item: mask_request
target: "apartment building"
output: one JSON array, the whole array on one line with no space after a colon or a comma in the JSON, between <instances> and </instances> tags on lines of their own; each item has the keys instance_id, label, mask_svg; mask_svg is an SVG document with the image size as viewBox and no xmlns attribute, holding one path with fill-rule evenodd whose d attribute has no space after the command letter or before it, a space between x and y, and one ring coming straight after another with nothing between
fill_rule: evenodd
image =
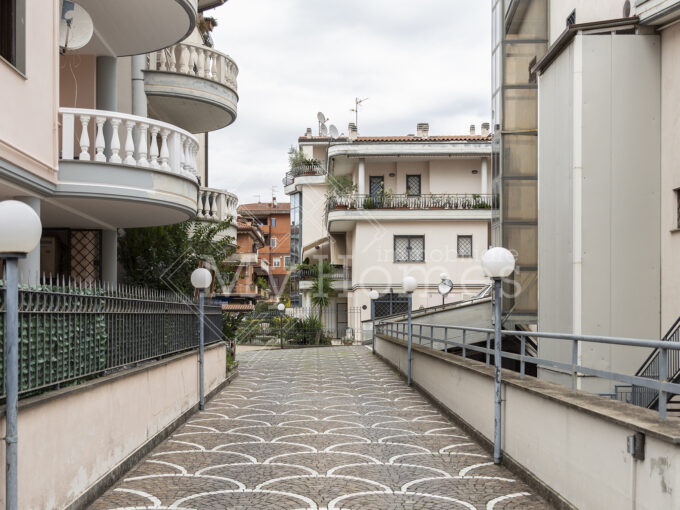
<instances>
[{"instance_id":1,"label":"apartment building","mask_svg":"<svg viewBox=\"0 0 680 510\"><path fill-rule=\"evenodd\" d=\"M0 130L0 199L18 199L30 205L40 216L45 231L40 246L19 264L24 281L34 281L39 273L58 274L75 279L117 281L117 238L119 229L174 224L194 217L213 222L235 216L236 196L208 187L207 132L233 123L237 110L236 64L226 55L205 45L197 26L202 10L222 2L187 0L156 0L152 2L121 2L94 0L33 2L10 0L3 4L0 31L0 82L6 98Z\"/></svg>"},{"instance_id":2,"label":"apartment building","mask_svg":"<svg viewBox=\"0 0 680 510\"><path fill-rule=\"evenodd\" d=\"M218 289L214 298L225 302L231 305L243 304L254 305L257 301L268 298L269 292L269 265L266 259L260 259L258 253L265 245L265 238L260 226L250 218L239 217L237 221L236 251L229 260L234 264L234 280L222 282L222 291Z\"/></svg>"},{"instance_id":3,"label":"apartment building","mask_svg":"<svg viewBox=\"0 0 680 510\"><path fill-rule=\"evenodd\" d=\"M243 204L238 207L239 216L251 220L254 224L258 225L264 236L264 246L258 250L258 256L261 262L267 264L269 268L269 285L271 298L276 297L284 291L287 284L290 272L290 203L279 203L274 196L271 202L262 202Z\"/></svg>"},{"instance_id":4,"label":"apartment building","mask_svg":"<svg viewBox=\"0 0 680 510\"><path fill-rule=\"evenodd\" d=\"M537 321L539 330L660 339L680 315L679 278L680 173L678 166L677 124L680 117L680 1L663 0L583 2L574 0L493 1L495 38L506 58L501 59L503 86L511 69L518 83L531 84L530 115L536 131L536 148L526 152L507 145L500 153L505 160L522 162L518 169L533 172L535 161L537 186L528 203L537 195ZM577 354L586 366L621 372L642 373L650 362L648 350L633 353L608 346L590 346ZM540 357L571 361L571 347L544 339L539 345ZM580 378L579 387L592 391L610 392L614 389L595 378ZM496 109L503 117L517 114L508 90ZM535 46L525 44L521 52L512 38L527 39L534 34L539 41ZM543 368L540 376L563 382L566 377Z\"/></svg>"},{"instance_id":5,"label":"apartment building","mask_svg":"<svg viewBox=\"0 0 680 510\"><path fill-rule=\"evenodd\" d=\"M488 283L479 266L479 260L489 244L492 198L489 171L492 141L486 124L477 135L473 126L470 134L458 136L430 136L428 124L419 124L415 135L359 137L355 126L350 124L348 137L335 139L312 135L310 130L298 140L300 151L306 155L308 163L290 170L284 180L285 191L291 198L291 262L295 269L291 276L291 300L296 307L309 308L314 307L314 265L324 261L330 264L333 293L330 297L328 321L337 321L326 328L342 332L357 309L364 320L370 318L369 292L374 288L381 294L375 305L378 317L406 310L407 297L401 290L403 278L409 274L417 279L418 287L413 296L413 308L442 304L442 298L437 289L442 271L448 273L455 285L453 292L445 299L450 302L474 296Z\"/></svg>"}]
</instances>

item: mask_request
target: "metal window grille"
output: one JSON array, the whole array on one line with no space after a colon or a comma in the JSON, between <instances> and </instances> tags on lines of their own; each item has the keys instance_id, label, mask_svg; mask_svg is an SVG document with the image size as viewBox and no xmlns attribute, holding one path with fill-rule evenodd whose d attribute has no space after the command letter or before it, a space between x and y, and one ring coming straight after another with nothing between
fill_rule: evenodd
<instances>
[{"instance_id":1,"label":"metal window grille","mask_svg":"<svg viewBox=\"0 0 680 510\"><path fill-rule=\"evenodd\" d=\"M71 278L78 282L80 280L88 282L98 281L101 277L101 231L89 230L74 230L70 232L71 254Z\"/></svg>"},{"instance_id":2,"label":"metal window grille","mask_svg":"<svg viewBox=\"0 0 680 510\"><path fill-rule=\"evenodd\" d=\"M421 175L407 175L406 179L406 183L407 195L414 195L419 196L421 193Z\"/></svg>"},{"instance_id":3,"label":"metal window grille","mask_svg":"<svg viewBox=\"0 0 680 510\"><path fill-rule=\"evenodd\" d=\"M472 236L457 236L457 252L459 257L464 257L469 258L473 256L472 243Z\"/></svg>"},{"instance_id":4,"label":"metal window grille","mask_svg":"<svg viewBox=\"0 0 680 510\"><path fill-rule=\"evenodd\" d=\"M384 178L381 176L375 177L377 176L371 176L369 180L369 186L370 190L369 191L371 196L376 197L382 195L384 191Z\"/></svg>"},{"instance_id":5,"label":"metal window grille","mask_svg":"<svg viewBox=\"0 0 680 510\"><path fill-rule=\"evenodd\" d=\"M199 320L197 307L191 298L169 292L123 286L117 287L95 283L78 283L49 279L36 286L19 290L19 390L23 395L58 387L62 384L105 375L119 369L127 368L185 351L197 348L199 337ZM222 314L220 305L206 305L205 342L215 342L221 339ZM0 340L4 341L5 285L4 280L0 282Z\"/></svg>"},{"instance_id":6,"label":"metal window grille","mask_svg":"<svg viewBox=\"0 0 680 510\"><path fill-rule=\"evenodd\" d=\"M394 236L394 262L425 262L424 249L424 236Z\"/></svg>"},{"instance_id":7,"label":"metal window grille","mask_svg":"<svg viewBox=\"0 0 680 510\"><path fill-rule=\"evenodd\" d=\"M379 298L375 300L375 318L383 317L395 314L400 314L408 312L408 296L403 294L391 293L386 294L382 294Z\"/></svg>"}]
</instances>

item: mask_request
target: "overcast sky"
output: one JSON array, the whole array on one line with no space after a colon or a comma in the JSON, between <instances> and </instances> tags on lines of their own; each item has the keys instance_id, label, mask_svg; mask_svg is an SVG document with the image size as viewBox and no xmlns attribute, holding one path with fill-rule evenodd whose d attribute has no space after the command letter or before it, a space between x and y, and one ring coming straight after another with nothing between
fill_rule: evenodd
<instances>
[{"instance_id":1,"label":"overcast sky","mask_svg":"<svg viewBox=\"0 0 680 510\"><path fill-rule=\"evenodd\" d=\"M403 135L415 132L417 122L430 122L430 134L466 134L470 125L490 121L490 1L481 0L229 0L226 4L205 14L217 18L219 25L213 33L216 48L233 57L240 69L238 119L231 126L210 134L210 187L224 188L239 195L239 203L270 200L273 186L280 201L287 201L281 182L287 168L287 150L309 126L317 134L316 112L323 111L342 133L347 133L347 123L354 121L354 97L368 98L359 114L359 135Z\"/></svg>"}]
</instances>

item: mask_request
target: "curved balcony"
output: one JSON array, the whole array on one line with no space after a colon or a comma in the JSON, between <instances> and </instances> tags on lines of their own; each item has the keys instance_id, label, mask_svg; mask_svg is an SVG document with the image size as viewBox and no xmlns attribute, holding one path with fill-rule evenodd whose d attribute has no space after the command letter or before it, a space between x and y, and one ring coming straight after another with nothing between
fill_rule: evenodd
<instances>
[{"instance_id":1,"label":"curved balcony","mask_svg":"<svg viewBox=\"0 0 680 510\"><path fill-rule=\"evenodd\" d=\"M82 6L91 17L94 25L94 33L91 41L75 53L113 56L125 56L146 53L168 47L187 38L196 25L197 13L197 0L78 0L78 4Z\"/></svg>"},{"instance_id":2,"label":"curved balcony","mask_svg":"<svg viewBox=\"0 0 680 510\"><path fill-rule=\"evenodd\" d=\"M228 0L198 0L198 8L199 12L203 12L203 11L217 7L224 4Z\"/></svg>"},{"instance_id":3,"label":"curved balcony","mask_svg":"<svg viewBox=\"0 0 680 510\"><path fill-rule=\"evenodd\" d=\"M296 183L301 184L317 184L324 183L327 170L322 166L318 164L308 164L304 165L299 165L288 171L282 181L286 194L295 191L291 186ZM320 177L323 179L318 179Z\"/></svg>"},{"instance_id":4,"label":"curved balcony","mask_svg":"<svg viewBox=\"0 0 680 510\"><path fill-rule=\"evenodd\" d=\"M226 221L237 217L238 196L224 190L201 187L200 189L197 210L197 219L205 221L218 222Z\"/></svg>"},{"instance_id":5,"label":"curved balcony","mask_svg":"<svg viewBox=\"0 0 680 510\"><path fill-rule=\"evenodd\" d=\"M55 226L68 221L83 228L122 227L138 227L171 224L195 217L198 188L196 156L199 148L198 140L189 133L172 125L147 118L107 111L62 107L59 111L61 135L58 182L53 205L55 214L48 216Z\"/></svg>"},{"instance_id":6,"label":"curved balcony","mask_svg":"<svg viewBox=\"0 0 680 510\"><path fill-rule=\"evenodd\" d=\"M150 110L156 118L179 126L193 133L201 133L216 130L229 125L236 119L238 98L237 91L238 67L230 57L209 47L180 43L156 52L150 53L147 57L147 68L144 74L145 88Z\"/></svg>"}]
</instances>

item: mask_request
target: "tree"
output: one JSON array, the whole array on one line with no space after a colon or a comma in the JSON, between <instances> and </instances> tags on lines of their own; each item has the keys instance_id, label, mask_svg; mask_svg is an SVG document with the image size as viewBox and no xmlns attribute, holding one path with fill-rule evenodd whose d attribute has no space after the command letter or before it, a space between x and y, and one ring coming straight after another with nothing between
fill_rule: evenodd
<instances>
[{"instance_id":1,"label":"tree","mask_svg":"<svg viewBox=\"0 0 680 510\"><path fill-rule=\"evenodd\" d=\"M227 236L222 237L223 232L230 226L231 220L218 223L190 221L168 226L128 229L119 238L118 258L124 270L124 283L154 289L171 290L191 295L194 290L190 281L191 272L198 267L213 264L224 279L230 278L231 271L227 260L235 251L234 238Z\"/></svg>"}]
</instances>

